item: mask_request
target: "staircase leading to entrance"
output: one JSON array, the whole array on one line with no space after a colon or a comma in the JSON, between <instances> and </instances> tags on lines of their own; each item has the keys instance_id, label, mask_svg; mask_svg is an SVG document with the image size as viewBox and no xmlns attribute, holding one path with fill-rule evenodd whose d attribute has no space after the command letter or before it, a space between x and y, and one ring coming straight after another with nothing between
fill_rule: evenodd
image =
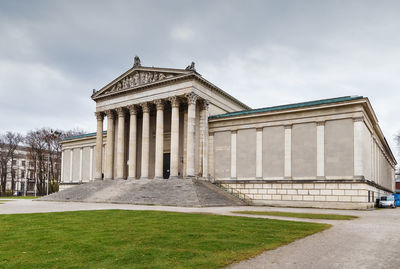
<instances>
[{"instance_id":1,"label":"staircase leading to entrance","mask_svg":"<svg viewBox=\"0 0 400 269\"><path fill-rule=\"evenodd\" d=\"M78 185L42 198L39 200L52 201L96 202L111 203L138 204L196 207L225 206L247 205L244 201L232 195L207 181L191 179L160 179L162 180L153 179L151 180L114 180L96 181Z\"/></svg>"}]
</instances>

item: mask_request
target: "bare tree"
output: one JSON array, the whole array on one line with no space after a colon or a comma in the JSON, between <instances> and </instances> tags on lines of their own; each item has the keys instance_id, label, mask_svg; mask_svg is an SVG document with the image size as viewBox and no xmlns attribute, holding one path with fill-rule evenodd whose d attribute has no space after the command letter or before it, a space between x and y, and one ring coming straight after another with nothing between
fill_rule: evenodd
<instances>
[{"instance_id":1,"label":"bare tree","mask_svg":"<svg viewBox=\"0 0 400 269\"><path fill-rule=\"evenodd\" d=\"M8 163L10 159L8 152L8 147L5 141L6 141L5 136L4 134L0 134L0 164L1 172L0 179L1 191L1 195L5 195L6 189L7 178L8 170Z\"/></svg>"},{"instance_id":2,"label":"bare tree","mask_svg":"<svg viewBox=\"0 0 400 269\"><path fill-rule=\"evenodd\" d=\"M83 131L76 129L68 131L55 130L47 128L42 128L29 132L26 136L25 141L29 148L29 152L28 157L33 165L34 169L33 173L37 183L37 188L40 195L44 195L46 192L46 184L47 178L49 183L49 193L58 191L58 187L61 177L61 140L66 137L83 133Z\"/></svg>"},{"instance_id":3,"label":"bare tree","mask_svg":"<svg viewBox=\"0 0 400 269\"><path fill-rule=\"evenodd\" d=\"M6 138L6 143L8 144L9 148L9 153L11 164L11 177L12 175L11 182L11 188L13 194L15 190L15 178L14 161L16 156L16 152L17 148L23 141L23 137L20 133L7 132L5 136Z\"/></svg>"},{"instance_id":4,"label":"bare tree","mask_svg":"<svg viewBox=\"0 0 400 269\"><path fill-rule=\"evenodd\" d=\"M11 161L10 168L11 166L11 189L13 193L15 189L15 172L13 164L16 156L16 152L17 148L23 140L22 134L12 132L8 132L4 135L0 135L0 154L1 178L1 189L2 195L5 195L6 191L7 178L8 172L8 165Z\"/></svg>"},{"instance_id":5,"label":"bare tree","mask_svg":"<svg viewBox=\"0 0 400 269\"><path fill-rule=\"evenodd\" d=\"M45 180L44 182L45 167L44 160L45 156L44 156L46 149L46 144L44 138L45 136L42 129L37 129L39 130L29 131L26 136L25 142L29 148L28 157L33 167L33 175L37 184L36 184L39 194L44 194Z\"/></svg>"}]
</instances>

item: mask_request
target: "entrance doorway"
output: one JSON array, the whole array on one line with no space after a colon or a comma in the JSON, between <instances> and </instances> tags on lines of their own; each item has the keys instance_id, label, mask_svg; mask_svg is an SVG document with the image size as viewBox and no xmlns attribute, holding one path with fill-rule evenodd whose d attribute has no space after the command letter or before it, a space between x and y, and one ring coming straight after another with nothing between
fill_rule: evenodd
<instances>
[{"instance_id":1,"label":"entrance doorway","mask_svg":"<svg viewBox=\"0 0 400 269\"><path fill-rule=\"evenodd\" d=\"M164 153L163 156L163 177L164 179L168 179L170 175L170 153Z\"/></svg>"}]
</instances>

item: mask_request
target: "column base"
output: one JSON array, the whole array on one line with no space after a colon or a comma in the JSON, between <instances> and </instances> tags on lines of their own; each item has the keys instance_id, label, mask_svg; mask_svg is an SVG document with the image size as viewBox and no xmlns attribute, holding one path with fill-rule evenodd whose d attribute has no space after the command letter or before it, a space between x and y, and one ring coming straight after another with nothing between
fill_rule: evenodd
<instances>
[{"instance_id":1,"label":"column base","mask_svg":"<svg viewBox=\"0 0 400 269\"><path fill-rule=\"evenodd\" d=\"M154 179L159 179L157 180L165 179L161 176L155 176Z\"/></svg>"},{"instance_id":2,"label":"column base","mask_svg":"<svg viewBox=\"0 0 400 269\"><path fill-rule=\"evenodd\" d=\"M127 180L124 178L116 178L116 180Z\"/></svg>"},{"instance_id":3,"label":"column base","mask_svg":"<svg viewBox=\"0 0 400 269\"><path fill-rule=\"evenodd\" d=\"M137 178L133 177L128 177L127 180L137 180Z\"/></svg>"},{"instance_id":4,"label":"column base","mask_svg":"<svg viewBox=\"0 0 400 269\"><path fill-rule=\"evenodd\" d=\"M95 178L94 181L102 181L104 179L102 178Z\"/></svg>"},{"instance_id":5,"label":"column base","mask_svg":"<svg viewBox=\"0 0 400 269\"><path fill-rule=\"evenodd\" d=\"M178 179L180 177L176 176L173 176L169 175L171 176L167 179Z\"/></svg>"},{"instance_id":6,"label":"column base","mask_svg":"<svg viewBox=\"0 0 400 269\"><path fill-rule=\"evenodd\" d=\"M141 177L140 180L149 180L149 178L147 177Z\"/></svg>"},{"instance_id":7,"label":"column base","mask_svg":"<svg viewBox=\"0 0 400 269\"><path fill-rule=\"evenodd\" d=\"M113 180L113 178L104 178L104 180Z\"/></svg>"}]
</instances>

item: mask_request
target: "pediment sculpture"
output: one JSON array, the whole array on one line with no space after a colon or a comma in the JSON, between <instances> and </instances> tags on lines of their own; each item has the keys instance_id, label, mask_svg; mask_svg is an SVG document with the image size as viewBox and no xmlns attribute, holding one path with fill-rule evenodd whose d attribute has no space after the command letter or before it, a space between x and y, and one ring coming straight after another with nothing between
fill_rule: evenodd
<instances>
[{"instance_id":1,"label":"pediment sculpture","mask_svg":"<svg viewBox=\"0 0 400 269\"><path fill-rule=\"evenodd\" d=\"M125 77L119 81L114 84L108 92L116 92L122 90L132 88L141 85L149 83L155 82L174 77L174 75L172 74L168 74L160 72L138 71L137 71Z\"/></svg>"}]
</instances>

